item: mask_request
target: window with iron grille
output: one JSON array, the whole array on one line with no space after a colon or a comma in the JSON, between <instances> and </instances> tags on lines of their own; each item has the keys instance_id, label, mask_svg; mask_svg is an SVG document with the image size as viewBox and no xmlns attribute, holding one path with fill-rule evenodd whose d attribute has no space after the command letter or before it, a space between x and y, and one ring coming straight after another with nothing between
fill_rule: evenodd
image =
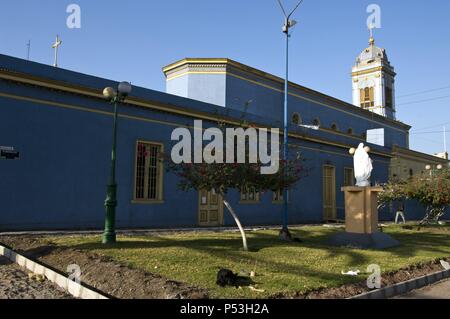
<instances>
[{"instance_id":1,"label":"window with iron grille","mask_svg":"<svg viewBox=\"0 0 450 319\"><path fill-rule=\"evenodd\" d=\"M281 189L277 191L275 191L273 192L273 196L272 201L275 202L283 202L284 200L284 191L285 190Z\"/></svg>"},{"instance_id":2,"label":"window with iron grille","mask_svg":"<svg viewBox=\"0 0 450 319\"><path fill-rule=\"evenodd\" d=\"M162 200L162 162L160 158L162 151L162 145L148 142L138 142L136 150L135 195L135 200L146 201L158 201Z\"/></svg>"},{"instance_id":3,"label":"window with iron grille","mask_svg":"<svg viewBox=\"0 0 450 319\"><path fill-rule=\"evenodd\" d=\"M260 198L260 193L251 188L244 190L241 191L241 201L244 202L259 202Z\"/></svg>"}]
</instances>

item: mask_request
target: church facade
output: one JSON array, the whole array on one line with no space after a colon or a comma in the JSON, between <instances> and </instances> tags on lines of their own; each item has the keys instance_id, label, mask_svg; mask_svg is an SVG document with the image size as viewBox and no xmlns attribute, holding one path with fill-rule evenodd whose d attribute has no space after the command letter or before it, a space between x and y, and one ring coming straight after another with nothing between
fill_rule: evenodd
<instances>
[{"instance_id":1,"label":"church facade","mask_svg":"<svg viewBox=\"0 0 450 319\"><path fill-rule=\"evenodd\" d=\"M106 86L117 87L117 82L6 56L0 54L0 145L12 147L20 153L18 160L0 161L1 178L0 189L0 230L101 229L104 222L104 201L109 172L113 112L111 105L101 97ZM185 192L178 190L178 178L166 170L158 158L161 154L170 153L172 131L179 127L193 128L194 120L202 120L204 128L217 126L219 122L232 126L240 125L242 117L250 125L258 127L282 127L283 111L283 79L229 59L194 59L182 59L162 69L167 80L167 93L136 87L119 109L117 155L117 173L118 193L117 224L118 228L166 228L233 225L233 220L226 213L217 195L205 191ZM362 142L370 146L374 167L372 182L377 185L399 175L419 172L421 165L449 165L445 159L409 150L409 126L397 120L395 114L395 73L384 50L377 48L371 38L370 46L361 53L353 70L353 105L293 83L289 86L289 146L292 153L300 151L309 173L289 193L289 223L294 224L344 220L344 197L340 187L354 184L352 158L348 150ZM226 195L245 226L281 224L283 199L282 192L259 193L233 191ZM423 216L425 210L415 203L407 203L407 219L417 219ZM388 209L380 214L382 220L393 220L393 214Z\"/></svg>"}]
</instances>

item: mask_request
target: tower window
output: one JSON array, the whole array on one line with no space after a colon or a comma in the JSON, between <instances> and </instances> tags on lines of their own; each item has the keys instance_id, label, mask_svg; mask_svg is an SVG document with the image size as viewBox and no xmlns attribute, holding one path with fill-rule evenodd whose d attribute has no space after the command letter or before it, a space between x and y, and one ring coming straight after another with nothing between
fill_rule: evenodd
<instances>
[{"instance_id":1,"label":"tower window","mask_svg":"<svg viewBox=\"0 0 450 319\"><path fill-rule=\"evenodd\" d=\"M339 131L338 127L336 123L334 123L331 125L331 129L334 131Z\"/></svg>"},{"instance_id":2,"label":"tower window","mask_svg":"<svg viewBox=\"0 0 450 319\"><path fill-rule=\"evenodd\" d=\"M303 124L302 123L302 121L300 115L298 113L294 113L292 116L292 124L297 125Z\"/></svg>"},{"instance_id":3,"label":"tower window","mask_svg":"<svg viewBox=\"0 0 450 319\"><path fill-rule=\"evenodd\" d=\"M313 120L313 126L320 126L320 120L316 118L316 119Z\"/></svg>"},{"instance_id":4,"label":"tower window","mask_svg":"<svg viewBox=\"0 0 450 319\"><path fill-rule=\"evenodd\" d=\"M385 89L385 106L388 108L392 108L393 106L393 93L391 88L387 87Z\"/></svg>"},{"instance_id":5,"label":"tower window","mask_svg":"<svg viewBox=\"0 0 450 319\"><path fill-rule=\"evenodd\" d=\"M366 109L367 108L373 107L375 106L374 99L374 88L372 87L367 87L363 89L360 89L360 105L361 107Z\"/></svg>"}]
</instances>

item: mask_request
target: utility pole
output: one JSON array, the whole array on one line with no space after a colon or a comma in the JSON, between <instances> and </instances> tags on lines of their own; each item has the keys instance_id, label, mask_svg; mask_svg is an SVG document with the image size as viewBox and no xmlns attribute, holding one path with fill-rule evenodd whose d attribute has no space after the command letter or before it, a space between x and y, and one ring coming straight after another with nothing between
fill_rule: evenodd
<instances>
[{"instance_id":1,"label":"utility pole","mask_svg":"<svg viewBox=\"0 0 450 319\"><path fill-rule=\"evenodd\" d=\"M289 127L288 118L288 108L289 86L289 47L290 29L296 25L296 21L290 19L291 17L301 4L302 4L303 0L300 0L294 9L288 14L284 8L280 0L278 2L285 18L285 21L282 30L286 37L286 48L285 57L286 73L284 90L284 137L283 150L284 170L284 174L286 178L287 172L286 165L288 158L288 140L289 142L288 133L288 125ZM288 190L285 188L283 191L283 223L282 228L280 232L280 238L284 240L291 240L292 238L290 232L288 228Z\"/></svg>"},{"instance_id":2,"label":"utility pole","mask_svg":"<svg viewBox=\"0 0 450 319\"><path fill-rule=\"evenodd\" d=\"M444 151L446 154L448 150L447 145L446 130L446 126L443 127L444 141Z\"/></svg>"},{"instance_id":3,"label":"utility pole","mask_svg":"<svg viewBox=\"0 0 450 319\"><path fill-rule=\"evenodd\" d=\"M30 39L27 44L27 59L29 62L30 58L31 42L31 41Z\"/></svg>"}]
</instances>

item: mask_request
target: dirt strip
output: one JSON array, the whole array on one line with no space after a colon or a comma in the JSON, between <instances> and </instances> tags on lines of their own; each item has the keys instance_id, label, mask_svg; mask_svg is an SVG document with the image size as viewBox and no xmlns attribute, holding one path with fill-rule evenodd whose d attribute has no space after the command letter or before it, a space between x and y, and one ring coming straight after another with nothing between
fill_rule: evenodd
<instances>
[{"instance_id":1,"label":"dirt strip","mask_svg":"<svg viewBox=\"0 0 450 319\"><path fill-rule=\"evenodd\" d=\"M0 242L12 248L19 253L28 258L35 260L67 274L67 267L74 264L79 266L81 270L81 281L116 298L131 299L204 299L208 298L208 294L206 290L190 286L181 282L173 281L158 275L149 273L139 269L134 269L105 257L90 252L71 249L57 246L47 239L38 237L18 236L8 237L0 236Z\"/></svg>"}]
</instances>

